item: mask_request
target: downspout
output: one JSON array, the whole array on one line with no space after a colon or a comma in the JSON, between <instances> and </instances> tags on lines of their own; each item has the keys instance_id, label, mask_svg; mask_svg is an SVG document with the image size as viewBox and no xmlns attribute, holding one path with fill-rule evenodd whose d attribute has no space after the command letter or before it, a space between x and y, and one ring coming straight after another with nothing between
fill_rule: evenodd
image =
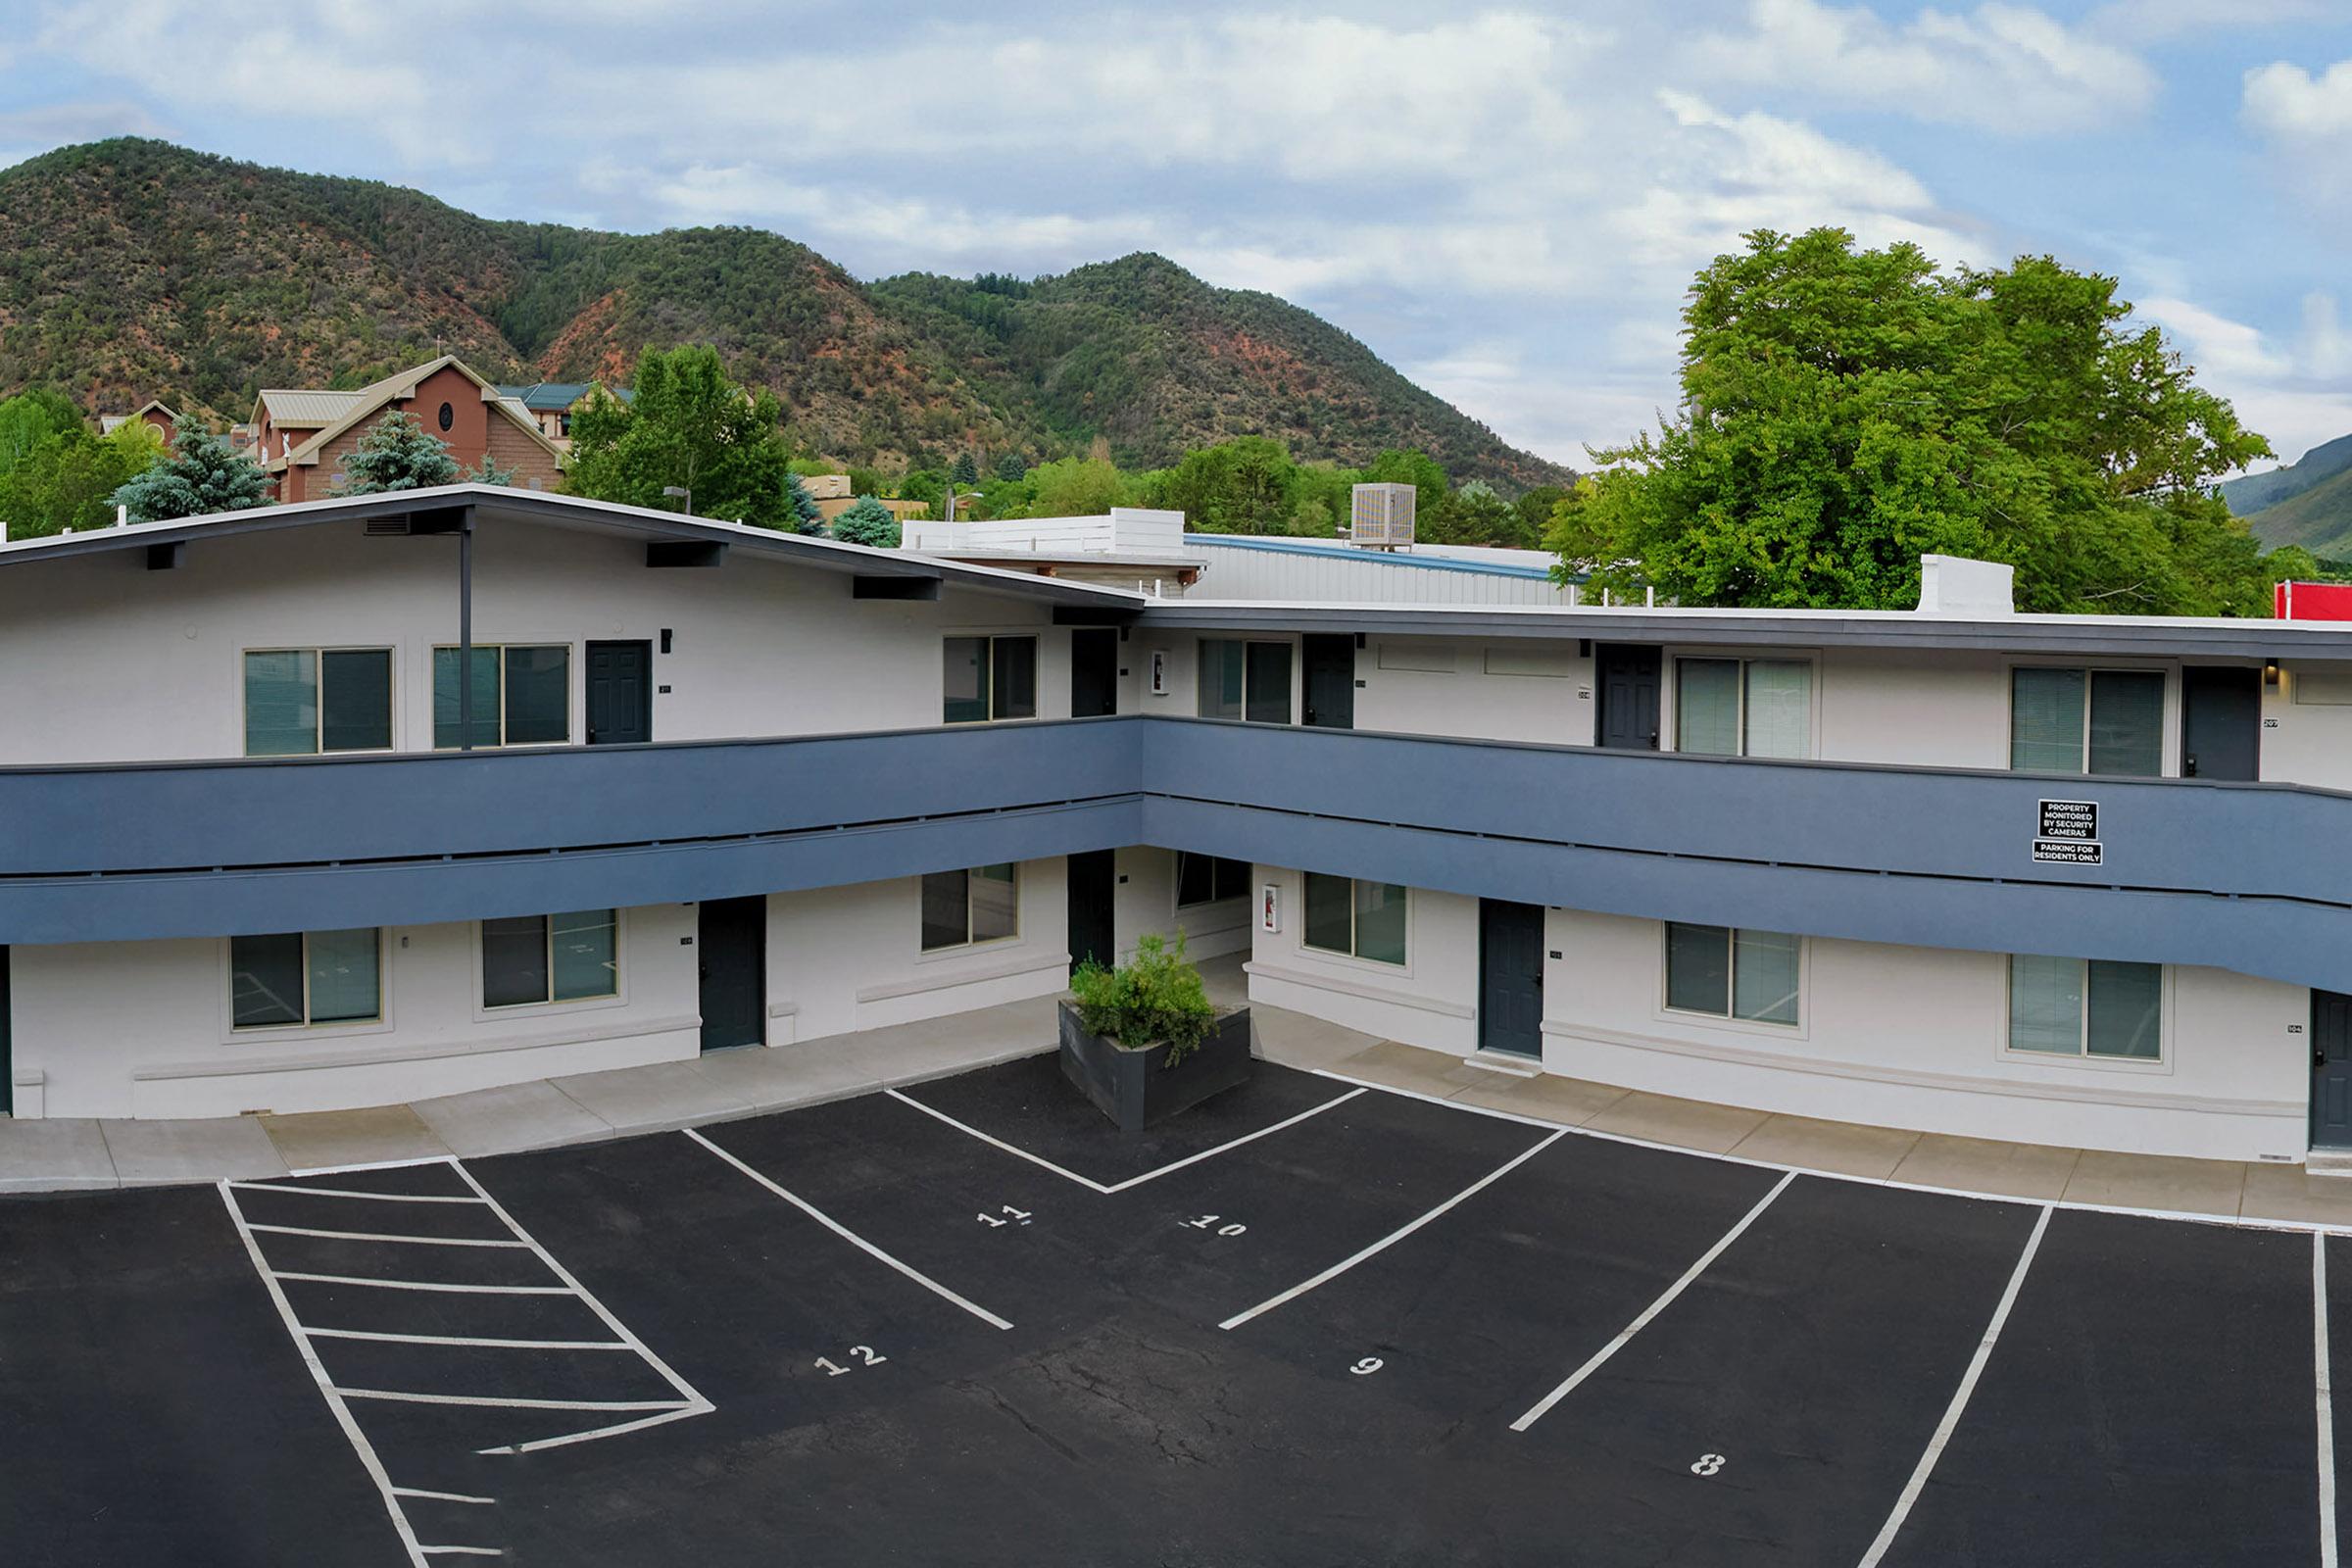
<instances>
[{"instance_id":1,"label":"downspout","mask_svg":"<svg viewBox=\"0 0 2352 1568\"><path fill-rule=\"evenodd\" d=\"M459 533L459 710L461 734L460 751L468 753L473 749L472 630L472 562L473 511L469 506L465 511Z\"/></svg>"}]
</instances>

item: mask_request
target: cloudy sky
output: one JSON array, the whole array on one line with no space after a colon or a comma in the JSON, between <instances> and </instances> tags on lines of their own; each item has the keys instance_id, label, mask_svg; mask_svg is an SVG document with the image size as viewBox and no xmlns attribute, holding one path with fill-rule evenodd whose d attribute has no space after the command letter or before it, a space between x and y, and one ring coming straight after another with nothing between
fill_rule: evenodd
<instances>
[{"instance_id":1,"label":"cloudy sky","mask_svg":"<svg viewBox=\"0 0 2352 1568\"><path fill-rule=\"evenodd\" d=\"M1316 310L1515 442L1565 462L1633 433L1673 398L1676 313L1690 272L1749 228L1843 224L1873 244L1907 236L1946 263L1997 264L2029 251L2108 272L2286 458L2352 428L2352 0L2088 0L1923 7L1906 0L1613 0L1512 9L1367 3L1110 6L997 0L986 6L885 0L510 0L449 14L366 0L6 0L14 26L0 32L0 164L68 142L136 131L245 159L414 184L476 213L633 229L717 221L772 226L869 277L911 269L1034 273L1151 248L1221 284L1268 289Z\"/></svg>"}]
</instances>

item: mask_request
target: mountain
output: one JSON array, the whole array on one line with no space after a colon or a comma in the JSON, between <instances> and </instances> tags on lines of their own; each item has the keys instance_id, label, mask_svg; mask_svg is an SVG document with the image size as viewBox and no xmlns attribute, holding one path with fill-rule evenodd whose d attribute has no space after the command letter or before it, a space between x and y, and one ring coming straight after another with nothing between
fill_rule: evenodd
<instances>
[{"instance_id":1,"label":"mountain","mask_svg":"<svg viewBox=\"0 0 2352 1568\"><path fill-rule=\"evenodd\" d=\"M2296 463L2224 483L2219 490L2235 514L2245 518L2266 549L2298 544L2320 556L2352 557L2352 434L2311 449Z\"/></svg>"},{"instance_id":2,"label":"mountain","mask_svg":"<svg viewBox=\"0 0 2352 1568\"><path fill-rule=\"evenodd\" d=\"M260 386L355 385L448 350L498 380L625 380L640 350L691 341L714 344L740 378L774 389L797 438L830 458L870 466L1017 450L1034 459L1088 449L1099 437L1125 467L1163 466L1189 448L1244 432L1277 438L1300 458L1362 464L1386 446L1421 447L1460 479L1479 477L1507 492L1563 479L1566 470L1521 450L1402 376L1346 332L1269 294L1216 289L1160 257L1142 254L1034 281L907 275L866 285L808 247L767 231L729 226L629 234L479 219L412 189L243 164L141 138L60 149L0 172L0 393L47 381L89 407L130 408L150 397L241 419Z\"/></svg>"}]
</instances>

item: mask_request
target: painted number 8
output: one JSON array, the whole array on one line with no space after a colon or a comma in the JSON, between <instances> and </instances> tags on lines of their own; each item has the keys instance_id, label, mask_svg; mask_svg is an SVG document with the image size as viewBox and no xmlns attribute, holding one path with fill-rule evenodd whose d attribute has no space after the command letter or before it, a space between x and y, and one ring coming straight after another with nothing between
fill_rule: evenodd
<instances>
[{"instance_id":1,"label":"painted number 8","mask_svg":"<svg viewBox=\"0 0 2352 1568\"><path fill-rule=\"evenodd\" d=\"M1712 1476L1718 1473L1728 1461L1727 1456L1715 1453L1701 1454L1698 1460L1690 1467L1691 1473L1700 1476Z\"/></svg>"}]
</instances>

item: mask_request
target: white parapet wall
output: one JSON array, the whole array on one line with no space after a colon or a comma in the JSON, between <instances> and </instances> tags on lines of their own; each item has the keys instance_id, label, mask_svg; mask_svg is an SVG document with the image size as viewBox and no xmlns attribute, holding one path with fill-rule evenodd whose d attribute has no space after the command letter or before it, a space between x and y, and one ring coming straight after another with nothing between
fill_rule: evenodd
<instances>
[{"instance_id":1,"label":"white parapet wall","mask_svg":"<svg viewBox=\"0 0 2352 1568\"><path fill-rule=\"evenodd\" d=\"M1106 515L1035 517L948 522L910 521L903 527L901 549L948 555L1021 551L1045 556L1183 554L1187 543L1182 511L1114 507Z\"/></svg>"}]
</instances>

